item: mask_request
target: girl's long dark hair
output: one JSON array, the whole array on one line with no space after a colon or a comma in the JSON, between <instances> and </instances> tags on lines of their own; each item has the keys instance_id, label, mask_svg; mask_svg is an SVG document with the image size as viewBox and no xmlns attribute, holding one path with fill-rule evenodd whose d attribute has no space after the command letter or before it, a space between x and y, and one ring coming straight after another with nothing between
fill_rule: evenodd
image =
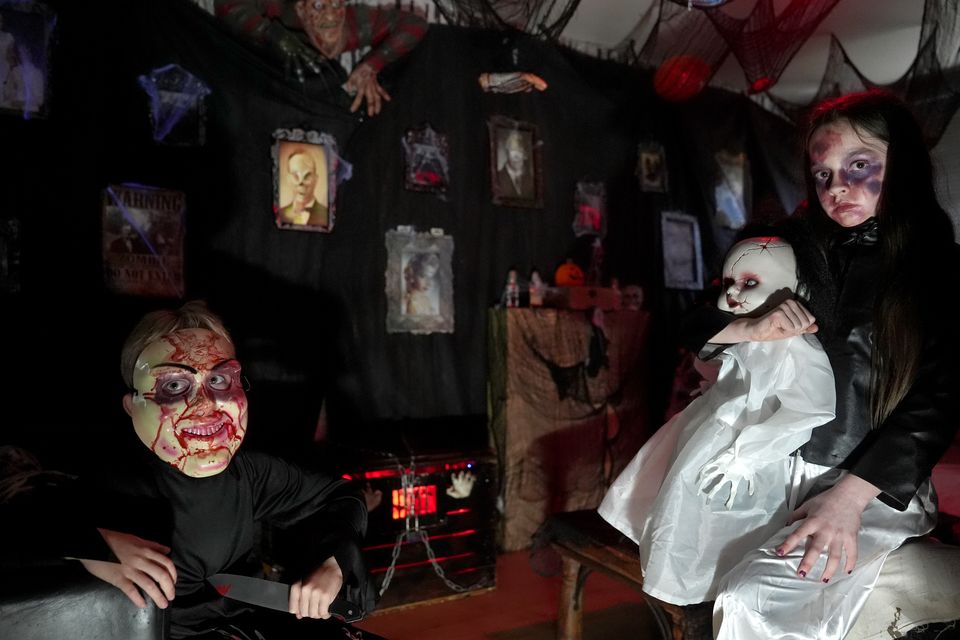
<instances>
[{"instance_id":1,"label":"girl's long dark hair","mask_svg":"<svg viewBox=\"0 0 960 640\"><path fill-rule=\"evenodd\" d=\"M873 312L874 338L871 396L874 427L883 422L909 390L917 374L923 337L923 308L937 297L933 274L942 273L954 239L952 221L937 200L931 159L918 123L905 104L888 92L874 90L844 96L823 102L812 111L806 133L804 154L808 204L807 217L823 248L828 246L838 227L821 208L810 169L809 142L815 130L829 123L848 121L858 135L882 140L888 144L885 175L876 213L883 270L875 276L882 283Z\"/></svg>"}]
</instances>

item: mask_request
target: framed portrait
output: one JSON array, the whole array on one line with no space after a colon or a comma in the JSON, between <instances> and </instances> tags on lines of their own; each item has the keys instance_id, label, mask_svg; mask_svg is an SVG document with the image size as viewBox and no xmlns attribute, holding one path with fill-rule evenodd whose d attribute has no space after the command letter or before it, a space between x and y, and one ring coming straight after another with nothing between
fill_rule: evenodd
<instances>
[{"instance_id":1,"label":"framed portrait","mask_svg":"<svg viewBox=\"0 0 960 640\"><path fill-rule=\"evenodd\" d=\"M419 128L407 130L402 140L404 154L405 180L404 185L407 190L440 194L445 194L449 183L449 150L447 136L435 131L428 123Z\"/></svg>"},{"instance_id":2,"label":"framed portrait","mask_svg":"<svg viewBox=\"0 0 960 640\"><path fill-rule=\"evenodd\" d=\"M573 224L573 230L576 237L591 236L606 237L606 197L605 184L598 182L578 182L574 196L574 204L575 212Z\"/></svg>"},{"instance_id":3,"label":"framed portrait","mask_svg":"<svg viewBox=\"0 0 960 640\"><path fill-rule=\"evenodd\" d=\"M638 154L636 172L640 183L641 191L666 193L668 189L668 176L664 150L661 144L654 142L646 142L638 144Z\"/></svg>"},{"instance_id":4,"label":"framed portrait","mask_svg":"<svg viewBox=\"0 0 960 640\"><path fill-rule=\"evenodd\" d=\"M697 220L694 216L676 211L662 211L661 216L661 228L664 283L665 288L693 290L702 290L702 258L699 225Z\"/></svg>"},{"instance_id":5,"label":"framed portrait","mask_svg":"<svg viewBox=\"0 0 960 640\"><path fill-rule=\"evenodd\" d=\"M741 229L747 224L747 208L745 200L745 184L747 177L749 164L745 152L733 153L726 151L719 151L714 154L718 175L714 190L715 194L715 218L721 227L733 230Z\"/></svg>"},{"instance_id":6,"label":"framed portrait","mask_svg":"<svg viewBox=\"0 0 960 640\"><path fill-rule=\"evenodd\" d=\"M494 204L518 207L543 208L541 163L541 146L535 125L493 115L488 122L490 145L490 168L493 199Z\"/></svg>"},{"instance_id":7,"label":"framed portrait","mask_svg":"<svg viewBox=\"0 0 960 640\"><path fill-rule=\"evenodd\" d=\"M105 282L108 290L116 293L152 297L180 298L184 295L183 254L186 196L183 192L135 184L110 185L103 191L102 226L102 251Z\"/></svg>"},{"instance_id":8,"label":"framed portrait","mask_svg":"<svg viewBox=\"0 0 960 640\"><path fill-rule=\"evenodd\" d=\"M386 329L388 333L404 333L425 334L454 332L454 316L452 258L454 243L452 236L432 233L421 233L391 230L386 232L385 241L387 252L387 261L385 291L387 299Z\"/></svg>"},{"instance_id":9,"label":"framed portrait","mask_svg":"<svg viewBox=\"0 0 960 640\"><path fill-rule=\"evenodd\" d=\"M273 133L274 143L272 147L274 196L273 211L277 226L283 229L332 233L335 221L337 177L340 162L335 139L330 134L300 129L279 129Z\"/></svg>"},{"instance_id":10,"label":"framed portrait","mask_svg":"<svg viewBox=\"0 0 960 640\"><path fill-rule=\"evenodd\" d=\"M50 8L38 1L0 4L0 111L19 115L25 119L47 116L50 90L48 86L51 36L55 23L55 15Z\"/></svg>"}]
</instances>

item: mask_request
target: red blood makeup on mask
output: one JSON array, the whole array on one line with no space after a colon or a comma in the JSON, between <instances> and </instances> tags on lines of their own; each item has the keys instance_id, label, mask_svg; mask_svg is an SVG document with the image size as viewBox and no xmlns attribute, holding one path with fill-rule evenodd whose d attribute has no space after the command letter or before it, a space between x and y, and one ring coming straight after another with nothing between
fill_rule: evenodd
<instances>
[{"instance_id":1,"label":"red blood makeup on mask","mask_svg":"<svg viewBox=\"0 0 960 640\"><path fill-rule=\"evenodd\" d=\"M232 344L225 338L209 330L191 329L168 334L146 346L138 358L134 374L134 385L139 393L130 400L128 409L139 437L156 455L187 475L205 477L224 470L242 442L246 430L247 402L241 379L240 363L235 359Z\"/></svg>"}]
</instances>

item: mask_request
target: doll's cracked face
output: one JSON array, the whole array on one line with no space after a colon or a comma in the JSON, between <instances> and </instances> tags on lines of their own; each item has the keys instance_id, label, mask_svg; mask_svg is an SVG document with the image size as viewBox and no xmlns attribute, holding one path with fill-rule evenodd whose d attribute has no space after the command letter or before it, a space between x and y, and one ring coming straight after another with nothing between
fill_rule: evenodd
<instances>
[{"instance_id":1,"label":"doll's cracked face","mask_svg":"<svg viewBox=\"0 0 960 640\"><path fill-rule=\"evenodd\" d=\"M796 262L792 247L780 238L772 237L759 237L744 240L738 243L729 251L723 267L723 285L717 304L719 309L740 315L754 312L766 303L777 303L791 296L797 287Z\"/></svg>"},{"instance_id":2,"label":"doll's cracked face","mask_svg":"<svg viewBox=\"0 0 960 640\"><path fill-rule=\"evenodd\" d=\"M247 399L242 385L240 364L235 358L233 345L224 337L206 329L189 329L174 332L149 343L139 355L135 366L133 380L136 393L124 397L124 407L132 417L135 430L142 442L162 460L189 476L199 478L214 475L224 470L243 441L247 423Z\"/></svg>"},{"instance_id":3,"label":"doll's cracked face","mask_svg":"<svg viewBox=\"0 0 960 640\"><path fill-rule=\"evenodd\" d=\"M848 120L841 120L818 127L810 137L808 151L814 182L819 200L823 209L832 220L843 227L853 227L876 215L876 211L883 185L888 145L884 141L856 130Z\"/></svg>"}]
</instances>

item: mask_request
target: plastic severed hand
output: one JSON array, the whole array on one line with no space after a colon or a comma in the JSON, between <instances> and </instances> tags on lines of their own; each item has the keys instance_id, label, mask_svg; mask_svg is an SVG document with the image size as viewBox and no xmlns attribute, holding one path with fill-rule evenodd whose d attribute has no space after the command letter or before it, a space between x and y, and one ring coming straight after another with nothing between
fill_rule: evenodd
<instances>
[{"instance_id":1,"label":"plastic severed hand","mask_svg":"<svg viewBox=\"0 0 960 640\"><path fill-rule=\"evenodd\" d=\"M451 477L452 486L446 488L447 495L457 499L466 499L471 493L477 477L472 472L466 471L460 471L452 474Z\"/></svg>"},{"instance_id":2,"label":"plastic severed hand","mask_svg":"<svg viewBox=\"0 0 960 640\"><path fill-rule=\"evenodd\" d=\"M168 547L130 534L104 529L98 529L101 535L113 553L117 558L118 562L79 559L86 570L93 575L118 588L139 608L146 608L146 602L137 587L143 590L161 609L167 607L168 603L175 596L176 569L172 561L166 556L171 552Z\"/></svg>"},{"instance_id":3,"label":"plastic severed hand","mask_svg":"<svg viewBox=\"0 0 960 640\"><path fill-rule=\"evenodd\" d=\"M485 92L502 93L530 92L536 90L541 92L547 89L548 85L543 79L533 73L525 72L511 72L507 73L481 73L477 81Z\"/></svg>"},{"instance_id":4,"label":"plastic severed hand","mask_svg":"<svg viewBox=\"0 0 960 640\"><path fill-rule=\"evenodd\" d=\"M299 39L285 27L277 22L273 22L266 32L266 39L274 54L283 62L286 77L295 76L301 83L305 81L305 72L304 67L315 74L320 72L324 60L318 52Z\"/></svg>"},{"instance_id":5,"label":"plastic severed hand","mask_svg":"<svg viewBox=\"0 0 960 640\"><path fill-rule=\"evenodd\" d=\"M365 98L367 105L367 112L369 116L377 115L381 110L383 100L390 101L391 97L385 89L379 84L376 71L368 63L360 63L354 68L344 86L344 90L354 98L350 108L351 112L356 112L360 107L361 103Z\"/></svg>"},{"instance_id":6,"label":"plastic severed hand","mask_svg":"<svg viewBox=\"0 0 960 640\"><path fill-rule=\"evenodd\" d=\"M342 572L335 558L331 556L318 568L302 580L291 585L289 596L289 612L293 614L299 619L307 617L326 619L330 618L329 607L341 589L343 582Z\"/></svg>"},{"instance_id":7,"label":"plastic severed hand","mask_svg":"<svg viewBox=\"0 0 960 640\"><path fill-rule=\"evenodd\" d=\"M700 492L706 494L708 501L712 500L721 490L725 485L730 484L730 494L725 504L727 510L732 507L740 485L745 479L747 483L748 495L752 496L754 492L754 471L747 466L732 450L726 450L715 457L701 468L698 477L698 487Z\"/></svg>"}]
</instances>

